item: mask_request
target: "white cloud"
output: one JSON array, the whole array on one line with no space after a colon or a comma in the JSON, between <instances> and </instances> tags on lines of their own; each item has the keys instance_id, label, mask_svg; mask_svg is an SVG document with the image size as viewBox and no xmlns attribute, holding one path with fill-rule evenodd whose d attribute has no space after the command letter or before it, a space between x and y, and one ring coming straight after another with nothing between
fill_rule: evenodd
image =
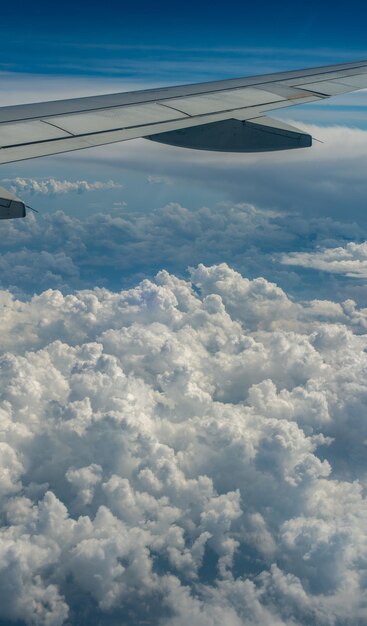
<instances>
[{"instance_id":1,"label":"white cloud","mask_svg":"<svg viewBox=\"0 0 367 626\"><path fill-rule=\"evenodd\" d=\"M349 242L343 247L331 248L319 251L307 252L296 252L281 256L281 264L299 266L338 274L344 274L350 277L363 278L367 278L367 242L360 244L353 242Z\"/></svg>"},{"instance_id":2,"label":"white cloud","mask_svg":"<svg viewBox=\"0 0 367 626\"><path fill-rule=\"evenodd\" d=\"M147 183L150 184L159 184L172 185L173 181L169 178L160 176L148 175L147 178Z\"/></svg>"},{"instance_id":3,"label":"white cloud","mask_svg":"<svg viewBox=\"0 0 367 626\"><path fill-rule=\"evenodd\" d=\"M120 189L124 186L111 180L105 181L96 181L90 182L86 180L78 180L74 181L66 180L58 180L54 178L27 178L18 177L14 178L5 178L0 181L8 186L10 190L19 195L25 194L36 195L58 195L72 192L81 193L85 192L118 189Z\"/></svg>"},{"instance_id":4,"label":"white cloud","mask_svg":"<svg viewBox=\"0 0 367 626\"><path fill-rule=\"evenodd\" d=\"M119 292L97 289L66 295L50 289L26 302L14 299L9 292L0 292L2 319L0 371L1 453L0 478L0 620L52 626L73 623L105 624L144 623L181 626L189 624L248 626L343 625L366 622L365 569L367 563L365 477L367 339L365 333L367 312L351 302L294 302L277 286L261 278L250 281L224 265L193 268L190 283L164 271L129 290Z\"/></svg>"}]
</instances>

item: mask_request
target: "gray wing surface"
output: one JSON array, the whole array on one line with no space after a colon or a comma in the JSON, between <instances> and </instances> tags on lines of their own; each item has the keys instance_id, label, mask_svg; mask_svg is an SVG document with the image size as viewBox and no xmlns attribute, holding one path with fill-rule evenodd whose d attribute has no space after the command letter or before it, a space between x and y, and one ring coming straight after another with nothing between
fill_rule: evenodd
<instances>
[{"instance_id":1,"label":"gray wing surface","mask_svg":"<svg viewBox=\"0 0 367 626\"><path fill-rule=\"evenodd\" d=\"M168 144L201 149L240 152L287 149L312 145L312 138L301 131L266 117L267 113L281 108L318 101L336 95L367 88L367 61L213 82L98 96L4 107L0 109L0 164L60 153L142 137Z\"/></svg>"}]
</instances>

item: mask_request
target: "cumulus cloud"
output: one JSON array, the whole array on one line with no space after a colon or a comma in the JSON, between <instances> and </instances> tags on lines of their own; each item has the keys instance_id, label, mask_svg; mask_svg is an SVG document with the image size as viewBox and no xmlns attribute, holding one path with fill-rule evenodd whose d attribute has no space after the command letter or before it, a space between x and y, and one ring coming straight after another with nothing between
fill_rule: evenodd
<instances>
[{"instance_id":1,"label":"cumulus cloud","mask_svg":"<svg viewBox=\"0 0 367 626\"><path fill-rule=\"evenodd\" d=\"M98 181L90 182L86 180L78 180L74 181L66 180L58 180L54 178L27 178L18 177L14 178L5 178L0 181L8 186L10 190L17 194L44 195L55 195L66 194L71 192L75 192L80 194L85 192L106 190L119 189L123 187L120 183L117 183L112 180L106 181Z\"/></svg>"},{"instance_id":2,"label":"cumulus cloud","mask_svg":"<svg viewBox=\"0 0 367 626\"><path fill-rule=\"evenodd\" d=\"M298 266L315 269L338 274L344 274L350 277L367 278L367 243L357 244L354 242L349 242L346 246L311 252L295 252L281 257L281 264Z\"/></svg>"},{"instance_id":3,"label":"cumulus cloud","mask_svg":"<svg viewBox=\"0 0 367 626\"><path fill-rule=\"evenodd\" d=\"M280 287L262 278L250 280L223 264L193 268L188 281L165 271L122 292L98 288L66 294L50 289L23 302L5 291L0 292L2 319L0 370L1 453L0 476L0 618L6 623L17 622L40 625L93 624L228 625L239 626L278 626L362 624L367 620L365 568L367 563L365 482L367 329L367 312L352 302L294 301Z\"/></svg>"}]
</instances>

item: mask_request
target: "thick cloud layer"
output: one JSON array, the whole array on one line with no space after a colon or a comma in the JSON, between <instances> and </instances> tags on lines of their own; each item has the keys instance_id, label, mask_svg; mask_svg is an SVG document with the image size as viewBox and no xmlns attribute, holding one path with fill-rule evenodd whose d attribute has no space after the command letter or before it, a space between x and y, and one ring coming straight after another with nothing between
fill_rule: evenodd
<instances>
[{"instance_id":1,"label":"thick cloud layer","mask_svg":"<svg viewBox=\"0 0 367 626\"><path fill-rule=\"evenodd\" d=\"M0 262L0 286L24 298L50 287L60 289L65 293L75 289L103 286L112 289L130 286L144 277L152 278L161 268L182 276L188 267L203 262L207 264L226 262L252 278L263 274L268 280L274 280L298 297L315 298L315 280L308 267L325 270L324 277L318 275L317 282L319 292L324 297L340 300L351 298L367 305L366 293L360 289L360 281L346 282L336 274L330 279L331 263L318 263L319 250L337 246L345 249L347 254L361 255L364 249L360 242L367 238L367 228L345 217L343 221L322 217L311 218L298 213L263 209L247 203L222 203L212 206L198 206L193 209L172 202L148 213L135 212L121 203L109 212L93 214L82 217L70 216L61 211L37 215L29 214L26 220L8 221L1 225L3 233ZM355 269L358 263L343 265ZM356 243L346 243L351 239Z\"/></svg>"},{"instance_id":2,"label":"thick cloud layer","mask_svg":"<svg viewBox=\"0 0 367 626\"><path fill-rule=\"evenodd\" d=\"M1 292L2 319L0 376L1 450L0 618L3 622L55 626L70 624L125 624L231 626L361 625L367 622L366 589L365 483L367 312L351 302L313 301L302 303L289 299L283 290L262 278L248 280L224 264L192 269L190 282L161 271L153 282L147 280L122 293L99 289L66 295L50 289L26 302L17 301L6 291Z\"/></svg>"}]
</instances>

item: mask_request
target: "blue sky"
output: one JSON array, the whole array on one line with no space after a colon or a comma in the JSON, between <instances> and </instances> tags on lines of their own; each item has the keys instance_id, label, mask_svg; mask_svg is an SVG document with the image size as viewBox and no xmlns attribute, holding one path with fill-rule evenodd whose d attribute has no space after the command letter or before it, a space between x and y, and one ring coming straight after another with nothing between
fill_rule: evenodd
<instances>
[{"instance_id":1,"label":"blue sky","mask_svg":"<svg viewBox=\"0 0 367 626\"><path fill-rule=\"evenodd\" d=\"M366 208L367 133L366 90L316 105L287 109L277 115L309 131L317 140L312 149L274 154L236 155L183 150L140 140L2 166L0 181L39 211L26 219L0 222L0 626L131 626L220 626L362 626L367 623L366 590L367 547L366 532L367 213ZM270 72L367 58L365 33L366 9L358 2L208 3L65 2L14 2L2 7L0 30L0 104L39 101Z\"/></svg>"},{"instance_id":2,"label":"blue sky","mask_svg":"<svg viewBox=\"0 0 367 626\"><path fill-rule=\"evenodd\" d=\"M355 49L364 44L363 15L363 6L355 2L350 3L347 12L341 3L326 2L322 3L301 1L297 5L297 14L293 2L285 2L276 6L268 2L258 6L254 3L204 3L187 2L184 9L169 2L150 3L142 2L127 5L109 0L102 8L100 3L64 2L61 8L42 1L33 6L26 2L9 3L4 7L2 32L18 32L24 35L27 30L30 40L42 34L68 41L76 35L81 42L116 43L165 44L178 45L219 44L218 40L226 44L276 45L280 47L297 44L327 47L334 45L340 48L341 37L345 44L352 44Z\"/></svg>"},{"instance_id":3,"label":"blue sky","mask_svg":"<svg viewBox=\"0 0 367 626\"><path fill-rule=\"evenodd\" d=\"M274 3L204 3L187 2L183 8L170 2L126 4L118 2L94 3L76 3L65 1L61 6L39 1L36 5L26 2L7 3L3 9L1 31L1 67L20 71L38 71L44 73L103 73L136 78L137 74L153 80L176 80L178 70L179 80L185 79L179 66L189 60L197 64L203 77L213 74L213 68L201 67L206 61L215 59L216 75L235 75L239 67L230 68L233 61L241 61L246 65L258 62L263 54L263 63L269 67L291 66L300 62L324 63L363 56L365 52L364 9L360 3L350 2L347 11L342 3L298 2L296 8L292 2ZM164 65L174 62L169 69Z\"/></svg>"}]
</instances>

